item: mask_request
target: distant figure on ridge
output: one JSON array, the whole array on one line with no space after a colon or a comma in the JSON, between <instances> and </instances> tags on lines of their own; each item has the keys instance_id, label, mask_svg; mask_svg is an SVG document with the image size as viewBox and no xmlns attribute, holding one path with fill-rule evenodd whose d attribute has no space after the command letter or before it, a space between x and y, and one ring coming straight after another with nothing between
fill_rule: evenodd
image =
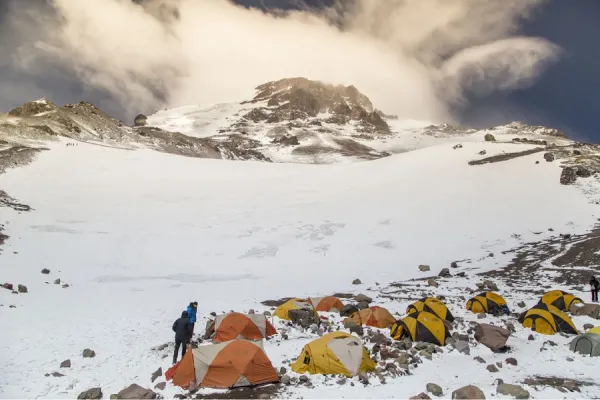
<instances>
[{"instance_id":1,"label":"distant figure on ridge","mask_svg":"<svg viewBox=\"0 0 600 400\"><path fill-rule=\"evenodd\" d=\"M592 302L598 302L598 293L600 289L600 281L594 276L592 276L589 282L591 288L592 298Z\"/></svg>"},{"instance_id":2,"label":"distant figure on ridge","mask_svg":"<svg viewBox=\"0 0 600 400\"><path fill-rule=\"evenodd\" d=\"M173 364L177 364L178 353L181 345L181 354L182 360L185 355L188 343L191 337L192 331L192 325L189 320L187 311L183 311L180 318L175 321L172 328L175 333L175 349L173 359Z\"/></svg>"},{"instance_id":3,"label":"distant figure on ridge","mask_svg":"<svg viewBox=\"0 0 600 400\"><path fill-rule=\"evenodd\" d=\"M189 321L191 325L190 335L190 339L194 332L194 326L197 319L197 312L198 302L191 302L187 308L187 312L189 317Z\"/></svg>"}]
</instances>

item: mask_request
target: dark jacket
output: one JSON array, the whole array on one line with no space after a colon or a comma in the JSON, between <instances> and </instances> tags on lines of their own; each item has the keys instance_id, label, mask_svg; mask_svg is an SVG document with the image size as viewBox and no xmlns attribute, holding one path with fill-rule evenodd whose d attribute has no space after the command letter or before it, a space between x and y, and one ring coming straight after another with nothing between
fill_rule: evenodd
<instances>
[{"instance_id":1,"label":"dark jacket","mask_svg":"<svg viewBox=\"0 0 600 400\"><path fill-rule=\"evenodd\" d=\"M191 337L191 325L188 316L187 312L183 311L181 318L177 319L174 323L172 328L175 333L175 340L186 341Z\"/></svg>"},{"instance_id":2,"label":"dark jacket","mask_svg":"<svg viewBox=\"0 0 600 400\"><path fill-rule=\"evenodd\" d=\"M598 290L600 287L600 281L597 281L599 280L595 278L591 278L589 283L592 287L594 290Z\"/></svg>"}]
</instances>

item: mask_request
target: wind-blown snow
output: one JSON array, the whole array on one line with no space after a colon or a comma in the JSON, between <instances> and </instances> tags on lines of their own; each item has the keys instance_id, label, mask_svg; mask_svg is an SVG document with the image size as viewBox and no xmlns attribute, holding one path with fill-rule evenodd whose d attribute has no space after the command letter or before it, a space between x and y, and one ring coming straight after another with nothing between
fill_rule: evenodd
<instances>
[{"instance_id":1,"label":"wind-blown snow","mask_svg":"<svg viewBox=\"0 0 600 400\"><path fill-rule=\"evenodd\" d=\"M106 397L135 382L150 388L149 376L158 366L169 367L170 358L163 360L149 348L172 340L171 324L190 301L199 300L199 333L209 312L255 309L261 300L290 296L326 295L351 289L352 280L359 277L366 286L419 277L418 264L430 264L435 274L454 260L472 258L480 271L503 267L509 259L500 252L516 245L515 232L527 240L533 230L547 233L549 227L574 234L589 229L597 210L577 187L559 185L559 163L533 163L543 159L541 153L494 164L470 166L466 163L484 149L491 155L516 149L512 144L466 142L456 151L447 143L369 162L331 165L274 164L185 158L146 150L124 151L81 143L78 147L55 145L30 166L10 171L0 177L0 187L35 210L22 214L0 207L0 217L10 238L3 247L1 280L28 285L30 293L17 295L0 289L0 319L3 329L0 345L0 397L71 398L90 387L101 386ZM452 353L447 359L428 362L436 367L418 369L411 378L400 378L385 386L330 387L324 384L314 389L298 389L293 396L318 397L407 397L423 390L426 382L441 382L447 386L482 382L489 394L489 373L451 367L460 365L462 356ZM267 343L266 350L276 367L298 353L308 339L295 339L280 345ZM62 378L45 377L69 357L74 365ZM83 348L95 349L96 358L82 359ZM51 283L56 277L72 286L65 289ZM389 308L401 314L406 304L392 303ZM442 369L452 369L452 376L442 378ZM42 268L51 269L51 275L39 274ZM175 394L178 389L170 387L165 393ZM485 257L491 251L496 257Z\"/></svg>"}]
</instances>

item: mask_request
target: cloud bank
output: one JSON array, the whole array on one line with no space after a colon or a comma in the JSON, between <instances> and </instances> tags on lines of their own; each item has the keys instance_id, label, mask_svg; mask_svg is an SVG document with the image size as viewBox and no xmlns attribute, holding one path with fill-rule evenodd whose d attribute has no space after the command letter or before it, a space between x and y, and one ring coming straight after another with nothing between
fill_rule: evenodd
<instances>
[{"instance_id":1,"label":"cloud bank","mask_svg":"<svg viewBox=\"0 0 600 400\"><path fill-rule=\"evenodd\" d=\"M189 104L206 104L247 99L257 85L280 78L300 76L337 84L352 84L369 96L378 108L405 118L423 119L439 122L453 120L453 110L466 102L467 95L484 95L496 91L511 91L533 84L547 66L560 55L560 49L544 39L519 36L519 24L543 4L543 0L360 0L340 2L326 9L270 13L238 6L226 0L48 0L45 6L13 7L10 16L12 37L20 39L11 59L20 69L34 74L56 69L71 74L89 86L106 92L128 113ZM27 21L36 20L34 29Z\"/></svg>"}]
</instances>

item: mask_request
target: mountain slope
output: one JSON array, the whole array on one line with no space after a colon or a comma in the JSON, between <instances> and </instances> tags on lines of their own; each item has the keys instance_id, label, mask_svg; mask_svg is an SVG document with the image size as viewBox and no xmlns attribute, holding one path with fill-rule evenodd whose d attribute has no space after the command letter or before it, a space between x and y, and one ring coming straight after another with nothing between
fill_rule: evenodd
<instances>
[{"instance_id":1,"label":"mountain slope","mask_svg":"<svg viewBox=\"0 0 600 400\"><path fill-rule=\"evenodd\" d=\"M467 162L483 150L488 157L511 151L516 145L481 141L454 149L452 144L442 144L370 162L327 166L226 161L180 157L148 150L128 151L86 144L74 147L51 143L32 165L7 171L0 182L9 194L35 209L27 214L0 207L10 238L4 246L2 280L28 285L29 293L16 295L0 289L0 320L7 329L3 337L1 396L71 398L91 387L100 386L107 397L134 382L151 388L150 375L157 367L169 368L169 358L151 349L172 339L170 324L190 300L199 300L198 333L212 311L263 309L262 300L293 296L324 295L351 290L351 281L359 277L364 285L358 288L378 298L376 302L401 315L409 300L387 298L378 291L396 281L422 277L418 264L431 264L434 275L453 261L469 259L462 270L468 274L464 281L448 281L435 293L447 296L456 315L476 319L462 314L464 285L473 285L475 274L507 266L513 255L502 253L527 241L548 239L560 233L585 234L593 225L597 216L596 198L600 184L595 176L578 180L571 187L559 184L560 165L544 161L541 153L473 167ZM438 356L412 372L411 377L388 377L385 385L373 379L371 385L341 386L314 376L314 389L294 385L281 390L282 397L407 397L423 390L426 382L437 382L450 391L470 382L481 386L488 396L494 389L493 381L476 361L455 352ZM267 342L266 349L276 368L297 355L313 334L288 328L276 321L277 328L288 330L291 340ZM517 379L547 372L543 364L510 370L498 376ZM593 379L595 371L585 359L569 365L580 379ZM532 351L523 329L513 340L520 360ZM510 298L533 305L536 300L528 293ZM83 349L91 347L98 355L90 360L80 357ZM495 357L477 346L472 353L491 360ZM73 360L71 369L57 368L67 358ZM598 394L597 387L585 387L583 395ZM171 396L180 391L168 385L164 395ZM42 376L53 371L64 373L63 377ZM450 376L441 371L459 365ZM50 276L39 274L43 267L51 271ZM51 284L56 278L70 287ZM518 147L531 150L535 145L522 144ZM568 339L552 338L562 344Z\"/></svg>"}]
</instances>

